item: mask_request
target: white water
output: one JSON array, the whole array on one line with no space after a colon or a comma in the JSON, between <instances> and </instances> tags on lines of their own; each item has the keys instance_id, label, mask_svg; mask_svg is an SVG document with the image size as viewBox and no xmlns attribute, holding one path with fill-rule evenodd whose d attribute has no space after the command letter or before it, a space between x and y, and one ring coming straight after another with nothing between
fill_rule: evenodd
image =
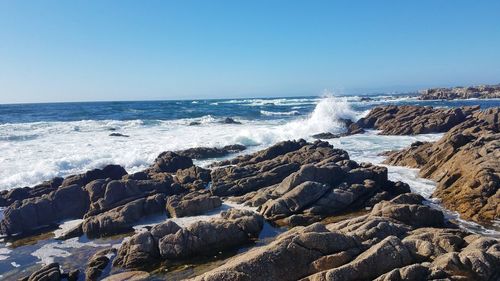
<instances>
[{"instance_id":1,"label":"white water","mask_svg":"<svg viewBox=\"0 0 500 281\"><path fill-rule=\"evenodd\" d=\"M338 118L358 119L366 112L357 112L351 109L347 100L329 97L320 100L312 113L308 116L301 116L290 122L283 120L259 121L241 120L244 125L221 124L218 119L208 115L201 118L151 122L146 123L140 120L125 121L107 120L102 121L88 120L72 122L41 122L0 125L0 190L23 186L31 186L54 177L79 173L108 164L119 164L124 166L129 173L143 169L152 163L158 154L167 150L177 150L200 146L221 146L238 143L252 147L246 152L261 149L283 140L307 138L316 133L329 132L340 132L344 129ZM271 100L270 101L276 103L288 103L311 102L311 99ZM131 137L110 137L109 134L114 132L124 134ZM193 121L202 123L198 126L186 126ZM250 100L254 103L270 100ZM199 162L200 165L206 164L211 161Z\"/></svg>"}]
</instances>

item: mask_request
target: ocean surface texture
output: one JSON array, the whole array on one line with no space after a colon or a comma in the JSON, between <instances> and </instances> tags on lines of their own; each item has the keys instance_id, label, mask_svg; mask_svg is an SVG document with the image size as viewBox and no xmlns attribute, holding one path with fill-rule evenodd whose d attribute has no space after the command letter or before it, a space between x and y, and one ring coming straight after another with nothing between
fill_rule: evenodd
<instances>
[{"instance_id":1,"label":"ocean surface texture","mask_svg":"<svg viewBox=\"0 0 500 281\"><path fill-rule=\"evenodd\" d=\"M344 129L338 118L358 119L375 106L389 104L406 104L454 107L466 105L479 105L483 108L500 105L499 100L427 101L418 101L416 97L380 95L376 96L316 97L252 99L163 101L68 103L0 105L0 190L33 185L56 176L64 176L113 163L123 165L130 173L145 168L161 151L182 149L199 146L221 146L238 143L250 147L246 152L261 149L283 140L303 138L310 140L313 134L325 132L340 132ZM334 145L348 150L355 160L375 161L376 155L381 151L400 148L408 145L416 139L435 139L437 136L397 137L377 136L372 133L332 140ZM229 117L243 124L222 124L223 120ZM114 132L128 137L110 136Z\"/></svg>"}]
</instances>

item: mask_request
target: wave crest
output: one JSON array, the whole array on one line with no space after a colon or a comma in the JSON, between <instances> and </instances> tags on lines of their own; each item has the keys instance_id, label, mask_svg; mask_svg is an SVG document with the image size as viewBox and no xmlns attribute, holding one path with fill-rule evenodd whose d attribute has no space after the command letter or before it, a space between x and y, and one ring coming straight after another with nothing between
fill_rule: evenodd
<instances>
[{"instance_id":1,"label":"wave crest","mask_svg":"<svg viewBox=\"0 0 500 281\"><path fill-rule=\"evenodd\" d=\"M300 112L296 110L285 112L276 112L261 110L260 113L265 116L291 116L300 115Z\"/></svg>"}]
</instances>

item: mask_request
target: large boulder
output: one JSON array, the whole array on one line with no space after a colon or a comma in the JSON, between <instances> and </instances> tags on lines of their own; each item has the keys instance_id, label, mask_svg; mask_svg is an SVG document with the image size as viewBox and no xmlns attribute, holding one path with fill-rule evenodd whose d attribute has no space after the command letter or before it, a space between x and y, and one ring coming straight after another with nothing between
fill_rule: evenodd
<instances>
[{"instance_id":1,"label":"large boulder","mask_svg":"<svg viewBox=\"0 0 500 281\"><path fill-rule=\"evenodd\" d=\"M104 179L108 178L117 180L122 178L123 176L127 174L126 170L122 166L116 165L108 165L101 169L94 169L86 172L82 174L75 175L66 177L60 186L67 186L77 184L75 185L83 186L92 181L98 179Z\"/></svg>"},{"instance_id":2,"label":"large boulder","mask_svg":"<svg viewBox=\"0 0 500 281\"><path fill-rule=\"evenodd\" d=\"M56 224L62 220L76 218L82 218L89 208L89 203L88 194L83 188L78 185L72 185L70 186L62 187L48 194L39 197L26 199L22 201L17 201L10 205L4 212L4 216L0 224L0 233L8 235L27 233L31 232L44 226L51 226Z\"/></svg>"},{"instance_id":3,"label":"large boulder","mask_svg":"<svg viewBox=\"0 0 500 281\"><path fill-rule=\"evenodd\" d=\"M480 108L478 107L467 107L448 109L417 106L400 106L391 105L376 107L365 117L358 120L356 124L360 127L364 128L381 130L380 134L387 135L410 135L445 132L449 130L453 127L463 122Z\"/></svg>"},{"instance_id":4,"label":"large boulder","mask_svg":"<svg viewBox=\"0 0 500 281\"><path fill-rule=\"evenodd\" d=\"M101 169L94 169L82 174L72 175L65 178L57 177L53 179L31 187L16 188L0 192L0 207L6 207L18 200L21 201L25 199L40 197L56 190L59 186L66 187L72 185L84 186L91 181L98 179L120 179L127 174L124 168L118 165L108 165Z\"/></svg>"},{"instance_id":5,"label":"large boulder","mask_svg":"<svg viewBox=\"0 0 500 281\"><path fill-rule=\"evenodd\" d=\"M44 266L38 270L34 272L28 276L19 279L19 281L59 281L63 280L72 281L77 281L79 274L79 270L72 270L67 273L63 273L58 263L51 263Z\"/></svg>"},{"instance_id":6,"label":"large boulder","mask_svg":"<svg viewBox=\"0 0 500 281\"><path fill-rule=\"evenodd\" d=\"M234 144L236 145L228 145L221 148L215 147L201 147L191 148L179 151L176 151L177 154L188 157L192 159L200 159L217 158L226 156L232 153L240 152L246 149L246 147L242 145Z\"/></svg>"},{"instance_id":7,"label":"large boulder","mask_svg":"<svg viewBox=\"0 0 500 281\"><path fill-rule=\"evenodd\" d=\"M136 223L142 218L146 216L163 212L165 203L165 195L161 194L157 194L146 198L141 198L130 202L100 214L86 218L82 224L82 229L85 234L90 237L100 237L131 231L134 224Z\"/></svg>"},{"instance_id":8,"label":"large boulder","mask_svg":"<svg viewBox=\"0 0 500 281\"><path fill-rule=\"evenodd\" d=\"M0 207L5 207L9 205L18 200L22 200L30 198L38 197L56 190L63 182L63 178L57 177L53 179L42 183L32 187L28 187L16 188L9 190L5 190L0 192Z\"/></svg>"},{"instance_id":9,"label":"large boulder","mask_svg":"<svg viewBox=\"0 0 500 281\"><path fill-rule=\"evenodd\" d=\"M170 196L167 200L166 208L169 213L171 217L181 217L199 215L219 207L222 205L222 201L218 196L213 196L207 192L194 192L184 195Z\"/></svg>"},{"instance_id":10,"label":"large boulder","mask_svg":"<svg viewBox=\"0 0 500 281\"><path fill-rule=\"evenodd\" d=\"M89 259L85 272L85 277L87 281L96 281L100 279L103 272L110 262L112 256L116 255L117 250L114 248L107 248L109 249L104 249L97 252Z\"/></svg>"},{"instance_id":11,"label":"large boulder","mask_svg":"<svg viewBox=\"0 0 500 281\"><path fill-rule=\"evenodd\" d=\"M263 226L263 219L257 214L253 212L243 210L231 209L221 213L221 217L212 219L208 221L200 221L192 224L182 229L173 222L163 224L154 228L150 231L145 231L133 236L124 243L120 248L117 257L114 262L114 265L126 268L143 268L149 264L157 263L163 260L179 260L199 255L210 254L247 243L258 236Z\"/></svg>"},{"instance_id":12,"label":"large boulder","mask_svg":"<svg viewBox=\"0 0 500 281\"><path fill-rule=\"evenodd\" d=\"M185 169L194 165L191 158L177 154L176 152L167 151L160 154L156 159L151 169L153 171L157 173L164 172L170 173L174 173L180 169Z\"/></svg>"}]
</instances>

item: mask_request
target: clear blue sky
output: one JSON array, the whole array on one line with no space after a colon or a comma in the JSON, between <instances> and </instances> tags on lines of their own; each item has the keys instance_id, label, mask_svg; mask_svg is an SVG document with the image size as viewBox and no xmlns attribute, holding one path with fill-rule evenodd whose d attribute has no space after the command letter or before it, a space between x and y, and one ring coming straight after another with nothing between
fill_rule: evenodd
<instances>
[{"instance_id":1,"label":"clear blue sky","mask_svg":"<svg viewBox=\"0 0 500 281\"><path fill-rule=\"evenodd\" d=\"M308 95L320 94L323 89L333 89L342 94L391 90L405 91L430 86L445 86L500 82L500 1L457 0L401 1L275 1L271 0L251 1L183 0L171 1L23 1L0 0L0 103L19 102L168 99Z\"/></svg>"}]
</instances>

